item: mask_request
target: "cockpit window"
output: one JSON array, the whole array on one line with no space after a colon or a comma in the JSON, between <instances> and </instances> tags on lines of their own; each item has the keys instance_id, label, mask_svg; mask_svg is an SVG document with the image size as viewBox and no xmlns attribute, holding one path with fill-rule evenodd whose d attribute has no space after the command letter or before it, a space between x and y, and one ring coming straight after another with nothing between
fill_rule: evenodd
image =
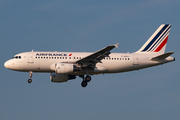
<instances>
[{"instance_id":1,"label":"cockpit window","mask_svg":"<svg viewBox=\"0 0 180 120\"><path fill-rule=\"evenodd\" d=\"M11 59L21 59L21 56L15 56Z\"/></svg>"}]
</instances>

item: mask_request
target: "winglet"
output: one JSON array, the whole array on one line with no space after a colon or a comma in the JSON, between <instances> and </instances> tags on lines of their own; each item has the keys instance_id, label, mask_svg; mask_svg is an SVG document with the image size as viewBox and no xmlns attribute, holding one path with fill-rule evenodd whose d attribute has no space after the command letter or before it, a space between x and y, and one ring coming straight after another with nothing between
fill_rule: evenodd
<instances>
[{"instance_id":1,"label":"winglet","mask_svg":"<svg viewBox=\"0 0 180 120\"><path fill-rule=\"evenodd\" d=\"M118 43L114 45L117 49L118 48L118 44L120 43Z\"/></svg>"}]
</instances>

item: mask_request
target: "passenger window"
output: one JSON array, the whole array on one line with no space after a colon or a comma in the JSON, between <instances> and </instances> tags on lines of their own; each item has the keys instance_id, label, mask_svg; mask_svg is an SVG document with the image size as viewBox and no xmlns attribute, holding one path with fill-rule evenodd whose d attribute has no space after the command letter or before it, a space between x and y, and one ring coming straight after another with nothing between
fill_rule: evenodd
<instances>
[{"instance_id":1,"label":"passenger window","mask_svg":"<svg viewBox=\"0 0 180 120\"><path fill-rule=\"evenodd\" d=\"M71 59L71 57L68 58Z\"/></svg>"},{"instance_id":2,"label":"passenger window","mask_svg":"<svg viewBox=\"0 0 180 120\"><path fill-rule=\"evenodd\" d=\"M19 59L21 59L21 56L19 56Z\"/></svg>"}]
</instances>

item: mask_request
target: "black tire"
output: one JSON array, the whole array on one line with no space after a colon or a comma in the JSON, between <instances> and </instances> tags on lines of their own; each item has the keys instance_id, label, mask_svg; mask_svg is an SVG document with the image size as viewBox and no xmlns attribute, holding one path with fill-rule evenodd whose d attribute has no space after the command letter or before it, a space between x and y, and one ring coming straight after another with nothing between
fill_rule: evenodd
<instances>
[{"instance_id":1,"label":"black tire","mask_svg":"<svg viewBox=\"0 0 180 120\"><path fill-rule=\"evenodd\" d=\"M91 76L87 75L85 79L85 81L90 82L91 80Z\"/></svg>"},{"instance_id":2,"label":"black tire","mask_svg":"<svg viewBox=\"0 0 180 120\"><path fill-rule=\"evenodd\" d=\"M32 79L28 79L28 83L31 83L32 81Z\"/></svg>"},{"instance_id":3,"label":"black tire","mask_svg":"<svg viewBox=\"0 0 180 120\"><path fill-rule=\"evenodd\" d=\"M86 87L87 86L87 82L86 81L82 81L81 85L82 87Z\"/></svg>"}]
</instances>

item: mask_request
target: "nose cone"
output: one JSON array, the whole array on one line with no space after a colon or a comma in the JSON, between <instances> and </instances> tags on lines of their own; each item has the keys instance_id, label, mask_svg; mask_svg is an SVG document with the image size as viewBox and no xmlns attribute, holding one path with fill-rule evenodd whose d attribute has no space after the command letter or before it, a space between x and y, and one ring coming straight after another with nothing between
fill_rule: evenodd
<instances>
[{"instance_id":1,"label":"nose cone","mask_svg":"<svg viewBox=\"0 0 180 120\"><path fill-rule=\"evenodd\" d=\"M19 63L16 61L12 59L9 60L4 63L4 66L8 69L17 71L22 69L20 69L21 67L21 63L19 61Z\"/></svg>"},{"instance_id":2,"label":"nose cone","mask_svg":"<svg viewBox=\"0 0 180 120\"><path fill-rule=\"evenodd\" d=\"M9 69L10 68L10 64L7 60L4 64L5 67Z\"/></svg>"}]
</instances>

